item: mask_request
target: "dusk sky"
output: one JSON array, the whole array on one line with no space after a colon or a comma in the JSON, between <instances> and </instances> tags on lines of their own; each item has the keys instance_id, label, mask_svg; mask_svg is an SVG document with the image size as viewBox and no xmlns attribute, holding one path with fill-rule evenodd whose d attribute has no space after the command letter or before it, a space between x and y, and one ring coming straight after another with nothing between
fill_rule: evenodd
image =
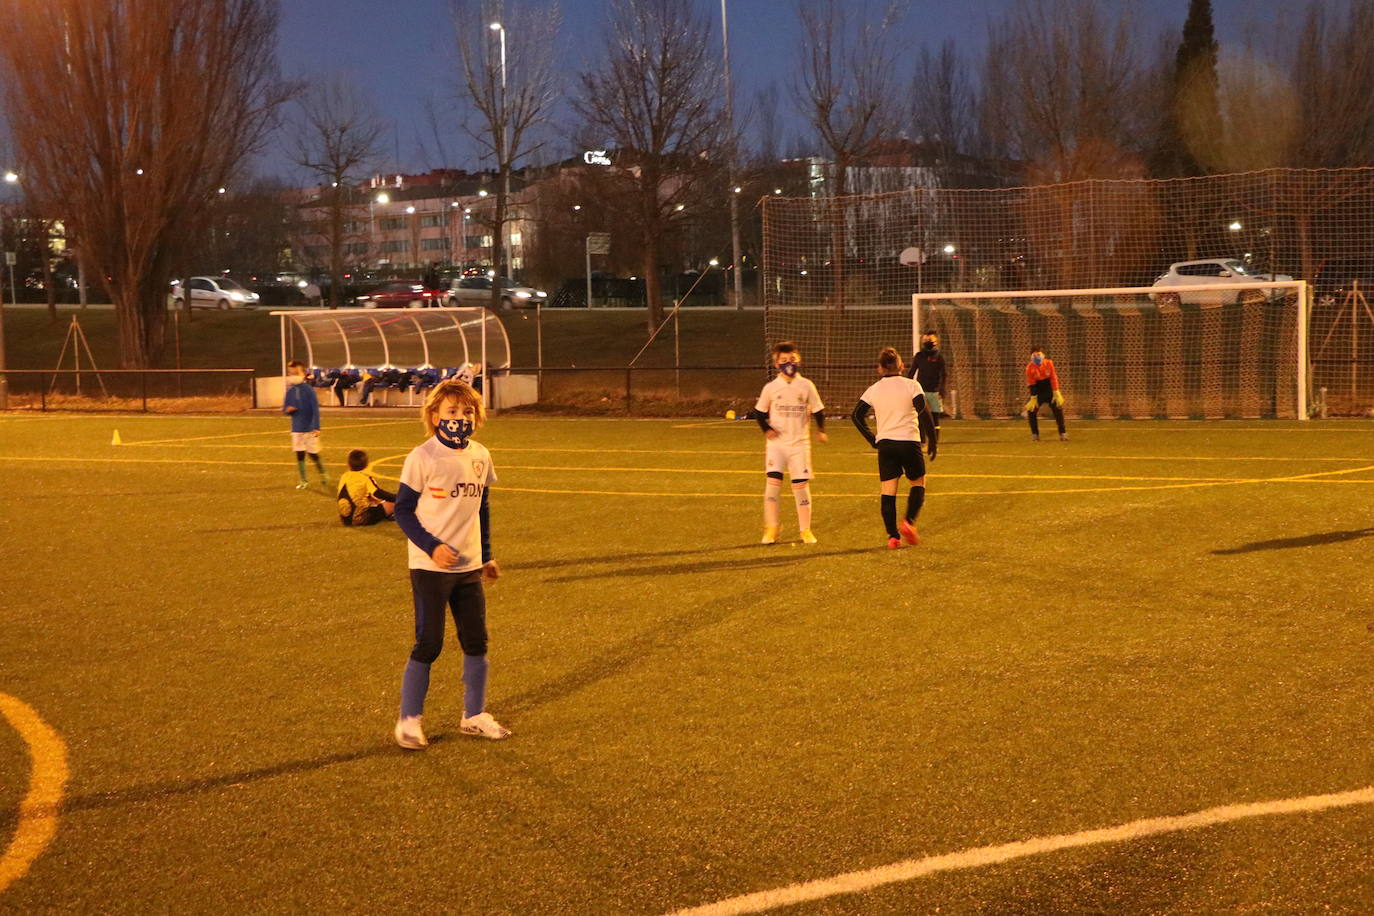
<instances>
[{"instance_id":1,"label":"dusk sky","mask_svg":"<svg viewBox=\"0 0 1374 916\"><path fill-rule=\"evenodd\" d=\"M283 0L280 62L288 75L302 79L323 71L346 71L373 96L383 113L396 124L389 157L399 159L387 167L417 172L441 165L476 167L456 123L454 58L448 0ZM739 106L746 108L756 92L774 81L781 90L787 139L805 129L786 92L799 39L795 0L729 0L732 63ZM922 44L936 45L953 38L966 53L979 51L989 21L1011 8L1016 0L912 0L905 24L915 56ZM549 52L560 57L571 88L578 70L593 60L609 5L603 0L564 0L564 39ZM1277 0L1213 0L1213 10L1221 42L1236 41L1247 28L1265 29L1271 25L1273 12L1296 5ZM1126 5L1134 10L1143 31L1181 30L1188 0L1134 0ZM425 111L426 100L448 107L454 141L448 162L437 161ZM278 148L265 155L264 170L295 178ZM719 42L720 0L696 0L699 9L711 18Z\"/></svg>"}]
</instances>

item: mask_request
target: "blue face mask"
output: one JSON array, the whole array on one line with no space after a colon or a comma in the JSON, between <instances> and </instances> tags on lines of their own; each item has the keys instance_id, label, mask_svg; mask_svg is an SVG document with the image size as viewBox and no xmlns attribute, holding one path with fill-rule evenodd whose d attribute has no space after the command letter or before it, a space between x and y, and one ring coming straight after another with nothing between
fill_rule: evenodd
<instances>
[{"instance_id":1,"label":"blue face mask","mask_svg":"<svg viewBox=\"0 0 1374 916\"><path fill-rule=\"evenodd\" d=\"M441 442L450 448L459 449L465 448L468 440L474 431L475 425L472 421L465 418L443 419L438 421L436 428L436 435Z\"/></svg>"},{"instance_id":2,"label":"blue face mask","mask_svg":"<svg viewBox=\"0 0 1374 916\"><path fill-rule=\"evenodd\" d=\"M1043 361L1044 357L1038 354L1031 357L1031 361L1036 365L1040 365Z\"/></svg>"},{"instance_id":3,"label":"blue face mask","mask_svg":"<svg viewBox=\"0 0 1374 916\"><path fill-rule=\"evenodd\" d=\"M799 368L797 363L793 362L784 362L779 367L779 371L784 375L789 378L795 377Z\"/></svg>"}]
</instances>

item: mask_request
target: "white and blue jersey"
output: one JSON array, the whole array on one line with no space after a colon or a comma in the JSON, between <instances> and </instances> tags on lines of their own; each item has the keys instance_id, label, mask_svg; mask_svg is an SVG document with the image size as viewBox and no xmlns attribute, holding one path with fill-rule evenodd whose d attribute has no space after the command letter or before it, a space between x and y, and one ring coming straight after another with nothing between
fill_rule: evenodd
<instances>
[{"instance_id":1,"label":"white and blue jersey","mask_svg":"<svg viewBox=\"0 0 1374 916\"><path fill-rule=\"evenodd\" d=\"M411 451L403 465L395 506L395 519L408 537L409 569L441 572L469 572L480 569L490 558L488 487L497 480L488 449L471 439L463 449L451 448L436 437L432 437ZM457 566L442 569L430 556L441 542L460 555Z\"/></svg>"}]
</instances>

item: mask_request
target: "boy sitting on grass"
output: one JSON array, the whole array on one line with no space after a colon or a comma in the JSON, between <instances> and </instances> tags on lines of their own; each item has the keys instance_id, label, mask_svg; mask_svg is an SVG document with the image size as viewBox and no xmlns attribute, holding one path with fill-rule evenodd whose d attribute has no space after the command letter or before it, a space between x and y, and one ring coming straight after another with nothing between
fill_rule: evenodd
<instances>
[{"instance_id":1,"label":"boy sitting on grass","mask_svg":"<svg viewBox=\"0 0 1374 916\"><path fill-rule=\"evenodd\" d=\"M355 448L347 456L348 471L340 475L340 487L338 493L338 510L342 524L346 526L369 526L394 517L395 495L379 488L370 471L367 452Z\"/></svg>"}]
</instances>

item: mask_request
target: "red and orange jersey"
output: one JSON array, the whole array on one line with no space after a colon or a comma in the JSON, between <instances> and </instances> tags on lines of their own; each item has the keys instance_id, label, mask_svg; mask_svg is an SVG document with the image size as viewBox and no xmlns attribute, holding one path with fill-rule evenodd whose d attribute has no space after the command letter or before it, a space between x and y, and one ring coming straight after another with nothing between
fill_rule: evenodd
<instances>
[{"instance_id":1,"label":"red and orange jersey","mask_svg":"<svg viewBox=\"0 0 1374 916\"><path fill-rule=\"evenodd\" d=\"M1047 357L1038 366L1032 361L1026 364L1026 377L1028 386L1033 386L1047 379L1051 382L1052 390L1059 391L1060 385L1053 361Z\"/></svg>"}]
</instances>

